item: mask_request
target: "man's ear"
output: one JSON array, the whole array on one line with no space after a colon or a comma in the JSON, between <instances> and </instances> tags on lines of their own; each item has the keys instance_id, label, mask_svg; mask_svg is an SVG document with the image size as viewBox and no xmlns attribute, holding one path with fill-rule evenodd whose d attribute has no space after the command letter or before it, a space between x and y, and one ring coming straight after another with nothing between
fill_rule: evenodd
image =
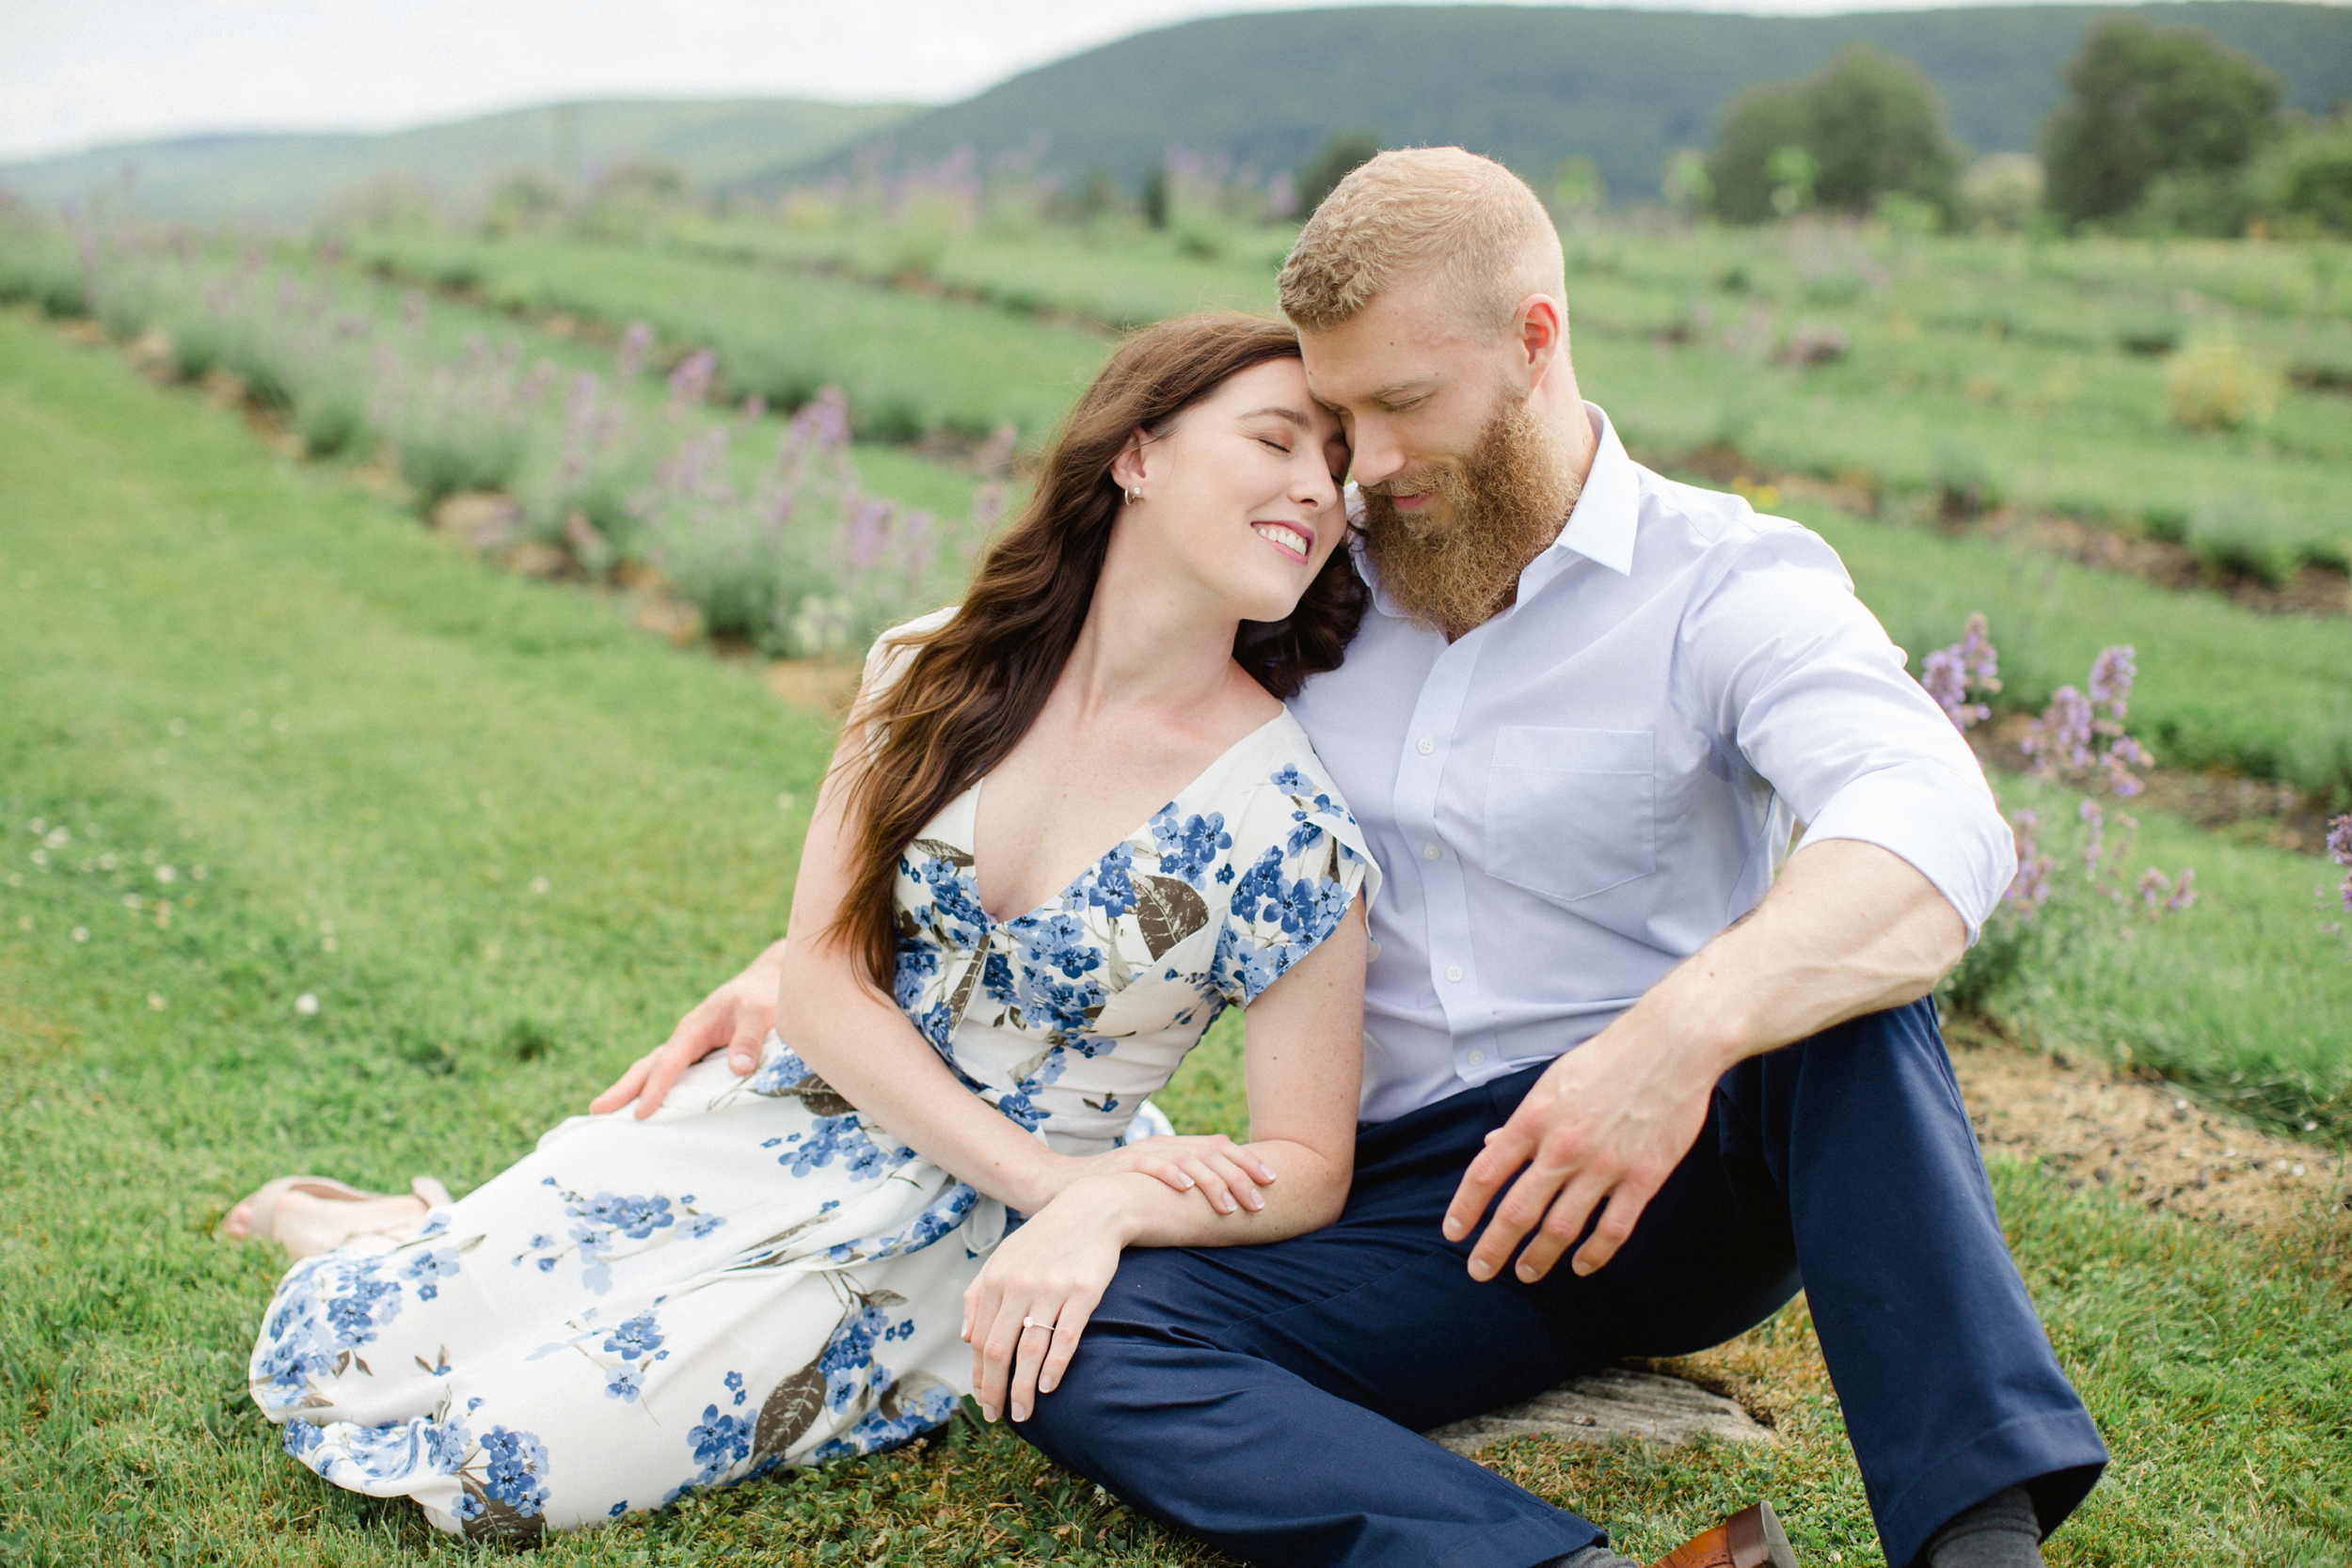
<instances>
[{"instance_id":1,"label":"man's ear","mask_svg":"<svg viewBox=\"0 0 2352 1568\"><path fill-rule=\"evenodd\" d=\"M1532 382L1540 381L1550 364L1565 348L1568 327L1566 309L1563 301L1538 293L1522 300L1516 316L1518 340Z\"/></svg>"},{"instance_id":2,"label":"man's ear","mask_svg":"<svg viewBox=\"0 0 2352 1568\"><path fill-rule=\"evenodd\" d=\"M1126 444L1114 459L1110 468L1111 476L1123 491L1140 490L1146 477L1143 451L1152 438L1143 428L1137 427L1131 435Z\"/></svg>"}]
</instances>

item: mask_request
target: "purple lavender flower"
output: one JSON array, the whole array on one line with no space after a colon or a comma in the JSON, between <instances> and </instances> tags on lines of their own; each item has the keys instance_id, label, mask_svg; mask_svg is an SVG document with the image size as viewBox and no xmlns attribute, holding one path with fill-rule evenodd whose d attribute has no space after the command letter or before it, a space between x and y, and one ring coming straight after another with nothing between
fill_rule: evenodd
<instances>
[{"instance_id":1,"label":"purple lavender flower","mask_svg":"<svg viewBox=\"0 0 2352 1568\"><path fill-rule=\"evenodd\" d=\"M648 324L640 321L632 323L625 329L615 359L615 375L617 380L624 383L633 380L642 372L644 361L653 345L654 334Z\"/></svg>"},{"instance_id":2,"label":"purple lavender flower","mask_svg":"<svg viewBox=\"0 0 2352 1568\"><path fill-rule=\"evenodd\" d=\"M2040 851L2038 844L2038 815L2031 810L2020 810L2011 814L2010 820L2016 845L2018 870L2004 895L2004 902L2016 909L2021 918L2029 919L2051 896L2050 874L2054 864L2049 857Z\"/></svg>"},{"instance_id":3,"label":"purple lavender flower","mask_svg":"<svg viewBox=\"0 0 2352 1568\"><path fill-rule=\"evenodd\" d=\"M718 360L715 352L706 348L689 355L675 367L667 382L673 408L677 410L707 402L715 377Z\"/></svg>"},{"instance_id":4,"label":"purple lavender flower","mask_svg":"<svg viewBox=\"0 0 2352 1568\"><path fill-rule=\"evenodd\" d=\"M2119 722L2124 718L2136 673L2135 649L2130 645L2115 645L2103 650L2094 660L2089 678L2089 690L2091 703L2106 710L2107 717Z\"/></svg>"},{"instance_id":5,"label":"purple lavender flower","mask_svg":"<svg viewBox=\"0 0 2352 1568\"><path fill-rule=\"evenodd\" d=\"M1986 616L1978 612L1969 616L1961 641L1927 655L1921 684L1935 699L1957 728L1963 731L1991 716L1991 706L1971 698L2000 691L1997 652L1990 642Z\"/></svg>"},{"instance_id":6,"label":"purple lavender flower","mask_svg":"<svg viewBox=\"0 0 2352 1568\"><path fill-rule=\"evenodd\" d=\"M2339 864L2352 868L2352 813L2333 819L2327 841L2328 853ZM2346 912L2352 913L2352 875L2347 875L2341 890L2343 907Z\"/></svg>"},{"instance_id":7,"label":"purple lavender flower","mask_svg":"<svg viewBox=\"0 0 2352 1568\"><path fill-rule=\"evenodd\" d=\"M2090 749L2096 719L2092 704L2072 685L2058 688L2046 710L2033 721L2020 747L2035 763L2035 770L2042 775L2088 768L2094 759Z\"/></svg>"}]
</instances>

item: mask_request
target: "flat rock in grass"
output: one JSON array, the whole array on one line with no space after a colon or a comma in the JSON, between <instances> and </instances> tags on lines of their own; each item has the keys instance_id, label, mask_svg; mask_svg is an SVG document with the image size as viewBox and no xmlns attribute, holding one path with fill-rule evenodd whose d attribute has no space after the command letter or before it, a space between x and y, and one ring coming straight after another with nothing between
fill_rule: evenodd
<instances>
[{"instance_id":1,"label":"flat rock in grass","mask_svg":"<svg viewBox=\"0 0 2352 1568\"><path fill-rule=\"evenodd\" d=\"M1471 1457L1487 1445L1515 1436L1540 1434L1576 1441L1606 1442L1622 1435L1670 1446L1681 1446L1707 1435L1734 1442L1775 1442L1775 1437L1732 1401L1677 1377L1625 1369L1610 1369L1569 1381L1525 1402L1435 1429L1424 1435L1456 1451Z\"/></svg>"}]
</instances>

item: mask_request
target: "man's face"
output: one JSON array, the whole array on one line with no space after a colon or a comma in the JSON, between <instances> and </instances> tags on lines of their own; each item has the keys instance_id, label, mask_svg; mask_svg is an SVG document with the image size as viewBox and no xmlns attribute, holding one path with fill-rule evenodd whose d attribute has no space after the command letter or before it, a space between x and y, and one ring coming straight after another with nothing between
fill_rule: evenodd
<instances>
[{"instance_id":1,"label":"man's face","mask_svg":"<svg viewBox=\"0 0 2352 1568\"><path fill-rule=\"evenodd\" d=\"M1514 602L1518 575L1556 535L1577 495L1576 467L1530 409L1530 392L1549 355L1532 356L1521 334L1479 335L1447 309L1434 281L1421 280L1392 288L1352 320L1326 331L1301 334L1309 386L1316 399L1337 412L1352 442L1352 474L1364 492L1367 546L1384 585L1404 611L1456 639Z\"/></svg>"},{"instance_id":2,"label":"man's face","mask_svg":"<svg viewBox=\"0 0 2352 1568\"><path fill-rule=\"evenodd\" d=\"M1475 333L1444 302L1438 279L1415 279L1394 286L1351 320L1327 330L1302 334L1304 361L1311 394L1339 416L1353 451L1352 476L1367 493L1391 499L1400 517L1438 531L1456 522L1444 477L1472 455L1506 396L1524 396L1524 356L1512 335Z\"/></svg>"}]
</instances>

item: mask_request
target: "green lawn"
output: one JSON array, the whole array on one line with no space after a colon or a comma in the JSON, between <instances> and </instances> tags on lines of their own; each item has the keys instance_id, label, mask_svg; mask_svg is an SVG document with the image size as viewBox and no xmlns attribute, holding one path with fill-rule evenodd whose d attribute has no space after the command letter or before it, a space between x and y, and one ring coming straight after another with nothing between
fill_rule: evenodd
<instances>
[{"instance_id":1,"label":"green lawn","mask_svg":"<svg viewBox=\"0 0 2352 1568\"><path fill-rule=\"evenodd\" d=\"M612 597L488 574L330 470L274 458L234 416L138 380L110 348L72 345L24 313L0 313L0 1557L42 1563L382 1563L507 1558L434 1538L402 1510L335 1492L283 1457L243 1397L243 1361L278 1267L270 1254L208 1240L226 1206L269 1174L309 1168L383 1187L429 1171L462 1190L486 1177L665 1031L675 1013L779 927L827 727L771 697L755 668L630 632ZM2004 1161L1994 1178L2027 1276L2121 1462L2052 1560L2121 1565L2170 1560L2341 1562L2352 1528L2352 1317L2307 1245L2198 1234ZM728 1494L539 1550L548 1563L1179 1562L1206 1560L998 1433L958 1429L924 1449ZM1776 1497L1810 1562L1874 1560L1861 1493L1798 1307L1731 1353L1775 1370L1783 1446L1764 1454L1515 1445L1497 1460L1513 1474L1619 1527L1629 1549L1653 1553L1758 1488ZM1227 1037L1166 1098L1188 1126L1230 1125L1236 1105Z\"/></svg>"}]
</instances>

